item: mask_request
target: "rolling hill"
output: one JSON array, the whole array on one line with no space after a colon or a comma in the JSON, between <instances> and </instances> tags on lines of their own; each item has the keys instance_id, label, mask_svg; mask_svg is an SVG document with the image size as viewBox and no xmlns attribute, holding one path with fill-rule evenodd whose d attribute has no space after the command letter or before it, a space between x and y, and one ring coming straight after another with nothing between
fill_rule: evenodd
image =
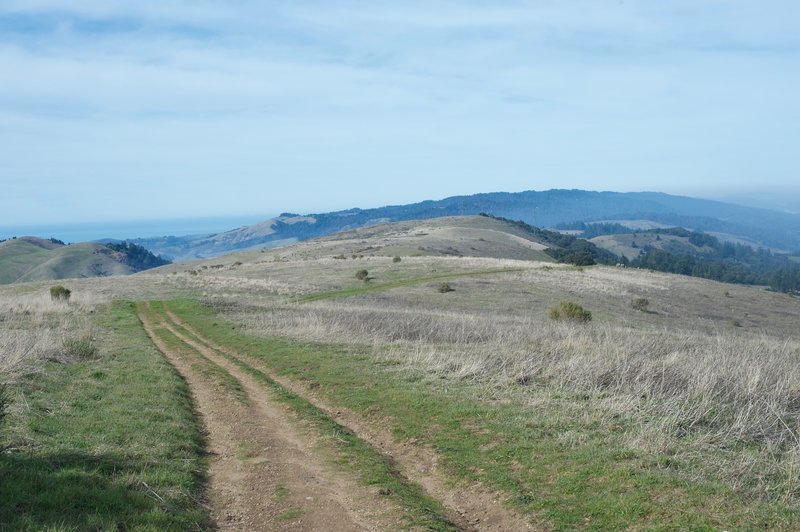
<instances>
[{"instance_id":1,"label":"rolling hill","mask_svg":"<svg viewBox=\"0 0 800 532\"><path fill-rule=\"evenodd\" d=\"M484 215L397 222L358 228L276 249L250 249L223 257L161 267L137 275L73 280L68 284L79 299L69 305L51 304L45 282L0 286L0 343L19 379L13 382L12 396L32 399L9 416L8 457L0 461L0 475L10 487L0 499L0 516L15 529L61 527L88 528L85 507L101 507L112 488L122 501L100 521L104 528L188 528L218 515L246 516L231 523L262 523L273 529L293 518L301 530L320 507L328 530L330 507L321 505L316 486L327 485L350 501L380 501L379 511L354 515L398 516L393 523L370 525L375 529L459 529L526 530L588 528L615 530L629 528L798 530L800 515L796 485L800 383L797 298L787 294L636 268L601 265L579 268L543 261L581 240ZM28 482L55 458L77 452L68 484ZM653 245L728 249L704 235L653 233ZM64 251L56 242L9 242L18 249L16 257ZM591 320L573 320L551 313L569 303L591 313ZM77 508L49 504L54 493L78 496L88 503ZM135 470L111 460L103 468L85 457L123 456ZM274 459L282 437L291 444L290 460ZM299 474L296 467L322 457L329 460ZM235 503L212 494L253 493ZM94 348L88 356L66 349L77 344ZM465 526L441 526L450 515ZM146 498L143 488L160 495Z\"/></svg>"},{"instance_id":2,"label":"rolling hill","mask_svg":"<svg viewBox=\"0 0 800 532\"><path fill-rule=\"evenodd\" d=\"M800 250L800 215L747 207L715 201L648 192L634 193L600 192L577 190L550 190L512 193L500 192L451 197L436 201L425 201L413 204L302 215L287 212L261 223L211 235L200 235L181 237L170 236L131 240L156 253L179 261L211 257L255 247L276 247L352 229L388 222L471 215L484 213L525 222L538 227L547 227L566 222L607 220L636 220L660 226L680 226L697 231L712 232L722 237L749 241L754 244L781 250Z\"/></svg>"},{"instance_id":3,"label":"rolling hill","mask_svg":"<svg viewBox=\"0 0 800 532\"><path fill-rule=\"evenodd\" d=\"M345 231L309 241L307 245L300 244L291 248L294 258L319 258L325 256L456 256L502 258L550 261L554 260L544 251L550 246L510 223L485 217L473 216L439 218L383 224Z\"/></svg>"},{"instance_id":4,"label":"rolling hill","mask_svg":"<svg viewBox=\"0 0 800 532\"><path fill-rule=\"evenodd\" d=\"M168 263L137 245L130 244L115 244L79 243L67 245L57 240L48 240L35 237L22 237L0 242L0 284L68 278L99 277L113 275L125 275Z\"/></svg>"}]
</instances>

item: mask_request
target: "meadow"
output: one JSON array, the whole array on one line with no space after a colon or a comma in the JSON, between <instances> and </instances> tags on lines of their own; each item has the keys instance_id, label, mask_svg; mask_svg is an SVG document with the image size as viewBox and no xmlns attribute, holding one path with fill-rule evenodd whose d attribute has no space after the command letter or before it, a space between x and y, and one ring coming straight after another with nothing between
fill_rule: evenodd
<instances>
[{"instance_id":1,"label":"meadow","mask_svg":"<svg viewBox=\"0 0 800 532\"><path fill-rule=\"evenodd\" d=\"M203 477L202 433L182 381L153 347L126 301L166 301L153 307L159 320L178 319L171 342L182 350L192 342L216 352L216 365L196 358L203 377L235 390L237 378L220 366L223 355L245 373L261 372L341 425L366 451L389 457L412 486L381 490L400 513L424 517L400 521L406 526L471 528L466 517L477 502L454 499L453 490L477 494L537 529L607 528L797 528L799 519L800 400L798 299L789 295L642 270L598 266L579 268L545 262L482 257L406 256L395 262L396 245L389 254L331 253L331 247L304 244L291 248L251 252L124 277L64 282L75 294L68 304L49 301L46 282L0 288L2 369L12 400L3 436L3 467L12 472L22 458L39 460L78 445L86 455L125 454L129 468L103 478L143 504L152 502L150 527L166 514L177 523L211 523ZM128 395L105 383L131 378L129 372L162 381L163 393L151 396L152 408L170 415L142 430L134 400L97 414L105 428L83 443L84 435L56 443L58 432L86 415L85 401L104 403L105 394ZM389 482L350 460L345 468L342 448L322 452L331 468L348 470L362 484ZM562 301L574 301L592 312L591 322L552 321L547 312ZM65 354L65 338L90 338L98 351L87 359ZM77 506L73 516L39 521L57 527L82 526L86 508ZM169 504L157 501L136 481L156 462L169 470L143 481ZM426 504L429 496L442 506L443 520L424 521ZM151 451L136 442L167 433L174 437ZM28 503L29 524L47 511L44 503ZM14 509L4 502L2 522L18 523ZM2 499L27 500L23 487ZM173 458L179 446L184 455L180 467ZM288 404L302 420L304 406ZM354 274L367 269L367 282ZM437 289L445 281L452 291Z\"/></svg>"}]
</instances>

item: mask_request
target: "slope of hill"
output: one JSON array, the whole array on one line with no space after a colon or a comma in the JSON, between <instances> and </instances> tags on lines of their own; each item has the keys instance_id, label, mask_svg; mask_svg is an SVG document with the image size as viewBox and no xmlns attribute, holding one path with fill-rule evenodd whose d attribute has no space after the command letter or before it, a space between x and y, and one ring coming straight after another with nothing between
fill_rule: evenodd
<instances>
[{"instance_id":1,"label":"slope of hill","mask_svg":"<svg viewBox=\"0 0 800 532\"><path fill-rule=\"evenodd\" d=\"M544 251L551 246L536 239L529 233L507 222L476 216L448 217L381 224L341 232L291 247L293 258L318 258L326 256L448 256L482 257L553 261Z\"/></svg>"},{"instance_id":2,"label":"slope of hill","mask_svg":"<svg viewBox=\"0 0 800 532\"><path fill-rule=\"evenodd\" d=\"M52 510L51 493L63 493L62 484L23 482L59 453L131 457L142 482L131 482L127 468L89 466L70 470L126 497L100 524L136 528L137 519L163 510L165 517L151 528L165 528L184 508L195 509L190 521L202 523L202 513L254 516L278 527L286 514L297 520L320 509L320 499L311 489L325 482L352 501L381 501L377 514L386 515L385 504L403 504L401 516L429 518L434 503L444 510L416 528L442 528L441 515L463 516L465 530L499 523L486 517L504 511L529 522L496 525L501 530L667 528L798 530L800 495L796 489L800 400L798 299L789 295L641 269L598 266L584 268L503 257L548 245L521 224L485 217L459 217L371 226L278 249L248 251L191 265L175 264L133 276L71 280L74 305L52 304L44 282L0 287L0 335L26 335L5 345L37 345L21 356L37 373L13 383L13 397L31 397L30 407L15 409L9 420L9 458L0 461L0 476L24 487L0 498L0 522L85 528L85 507L103 505L108 489L86 490L84 481L66 485L88 502L80 507ZM269 438L286 436L313 452L294 456L331 458L315 472L318 483L297 482L296 460L277 460ZM67 338L80 338L93 327L101 327L93 358L48 365ZM591 312L591 321L564 322L549 311L569 301ZM185 478L208 479L209 492L193 491ZM257 493L252 498L204 497L205 493ZM426 486L425 498L414 496L405 480ZM174 414L178 405L195 422L178 424ZM199 444L201 430L216 452L209 456ZM276 423L266 412L286 412L289 423ZM172 360L188 377L179 380L166 360ZM51 329L52 316L63 316L66 326ZM219 465L255 475L228 475ZM142 496L143 483L160 498ZM450 250L484 256L452 256ZM212 417L225 424L204 425Z\"/></svg>"},{"instance_id":3,"label":"slope of hill","mask_svg":"<svg viewBox=\"0 0 800 532\"><path fill-rule=\"evenodd\" d=\"M496 216L523 221L535 226L544 227L566 222L605 220L640 220L666 225L681 226L691 229L725 234L754 241L761 245L782 249L800 249L800 216L707 200L653 193L625 193L572 190L550 190L513 193L491 193L452 197L437 201L425 201L413 204L305 215L286 213L260 223L213 235L136 239L132 241L162 255L178 260L187 260L217 256L258 246L274 247L346 230L387 222L489 213Z\"/></svg>"},{"instance_id":4,"label":"slope of hill","mask_svg":"<svg viewBox=\"0 0 800 532\"><path fill-rule=\"evenodd\" d=\"M66 245L60 242L33 237L22 237L0 242L0 284L57 279L131 274L152 267L168 263L139 246L131 244L106 245L93 243L81 243Z\"/></svg>"},{"instance_id":5,"label":"slope of hill","mask_svg":"<svg viewBox=\"0 0 800 532\"><path fill-rule=\"evenodd\" d=\"M257 261L269 252L278 260L301 260L340 259L376 257L445 257L507 259L515 260L570 263L583 265L599 263L614 264L621 258L585 240L529 226L523 222L517 222L487 215L437 218L386 223L344 231L278 248L248 249L222 257L205 259L189 263L176 263L157 269L162 273L185 272L190 264L191 268L218 270L226 266L240 262Z\"/></svg>"},{"instance_id":6,"label":"slope of hill","mask_svg":"<svg viewBox=\"0 0 800 532\"><path fill-rule=\"evenodd\" d=\"M724 241L711 234L688 231L682 228L656 229L635 232L618 224L587 224L584 231L573 231L587 237L597 234L590 241L599 247L624 257L632 266L735 283L765 285L773 289L790 293L800 293L800 267L792 256L773 252L764 248L755 248L745 243Z\"/></svg>"},{"instance_id":7,"label":"slope of hill","mask_svg":"<svg viewBox=\"0 0 800 532\"><path fill-rule=\"evenodd\" d=\"M688 237L671 234L661 234L649 231L640 231L628 233L597 236L589 240L600 247L608 250L629 260L633 260L640 256L644 250L656 249L676 255L688 255L692 256L709 255L713 254L713 249L707 246L698 246L691 243Z\"/></svg>"}]
</instances>

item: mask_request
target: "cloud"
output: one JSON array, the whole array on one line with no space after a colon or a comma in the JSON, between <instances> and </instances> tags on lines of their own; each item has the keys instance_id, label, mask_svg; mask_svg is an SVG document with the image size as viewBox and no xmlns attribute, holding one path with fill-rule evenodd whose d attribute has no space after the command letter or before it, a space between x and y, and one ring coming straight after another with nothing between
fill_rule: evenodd
<instances>
[{"instance_id":1,"label":"cloud","mask_svg":"<svg viewBox=\"0 0 800 532\"><path fill-rule=\"evenodd\" d=\"M616 189L663 188L665 182L688 189L701 178L721 186L766 175L777 183L792 178L791 140L798 122L798 4L793 2L703 1L648 3L630 1L434 2L139 2L12 0L0 5L0 147L0 173L16 181L15 196L36 195L46 181L86 206L75 211L92 216L92 190L105 190L109 182L139 183L155 211L233 213L238 205L243 211L324 208L324 201L308 198L309 189L357 206L389 202L413 189L420 199L438 194L556 186ZM152 192L166 179L174 189L194 187L191 208ZM116 207L120 215L137 210L134 204ZM363 187L364 180L381 181L381 187ZM2 215L14 219L25 213L8 211Z\"/></svg>"}]
</instances>

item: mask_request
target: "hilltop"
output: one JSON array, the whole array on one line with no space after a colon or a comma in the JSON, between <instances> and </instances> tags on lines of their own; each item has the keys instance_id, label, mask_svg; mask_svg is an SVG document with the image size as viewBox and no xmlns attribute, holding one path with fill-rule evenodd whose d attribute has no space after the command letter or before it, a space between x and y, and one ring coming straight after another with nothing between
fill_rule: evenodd
<instances>
[{"instance_id":1,"label":"hilltop","mask_svg":"<svg viewBox=\"0 0 800 532\"><path fill-rule=\"evenodd\" d=\"M126 275L169 263L139 246L132 244L116 244L78 243L69 245L54 239L44 239L36 237L21 237L0 242L0 284L70 278L97 277L115 275Z\"/></svg>"},{"instance_id":2,"label":"hilltop","mask_svg":"<svg viewBox=\"0 0 800 532\"><path fill-rule=\"evenodd\" d=\"M366 256L446 256L504 258L526 260L553 261L545 251L551 246L525 231L507 222L479 216L458 217L448 217L379 224L357 229L353 229L318 238L286 249L293 258L320 258L324 256L349 257L353 255Z\"/></svg>"},{"instance_id":3,"label":"hilltop","mask_svg":"<svg viewBox=\"0 0 800 532\"><path fill-rule=\"evenodd\" d=\"M181 237L169 236L131 240L155 252L178 261L212 257L255 247L276 247L352 229L389 222L469 215L484 213L524 222L539 227L548 227L562 223L607 220L629 221L635 220L655 226L678 226L697 231L712 232L724 238L745 240L751 243L780 250L800 250L800 215L753 208L715 201L656 193L625 193L576 190L551 190L511 193L500 192L451 197L435 201L430 200L412 204L301 215L290 212L256 224L216 234Z\"/></svg>"}]
</instances>

